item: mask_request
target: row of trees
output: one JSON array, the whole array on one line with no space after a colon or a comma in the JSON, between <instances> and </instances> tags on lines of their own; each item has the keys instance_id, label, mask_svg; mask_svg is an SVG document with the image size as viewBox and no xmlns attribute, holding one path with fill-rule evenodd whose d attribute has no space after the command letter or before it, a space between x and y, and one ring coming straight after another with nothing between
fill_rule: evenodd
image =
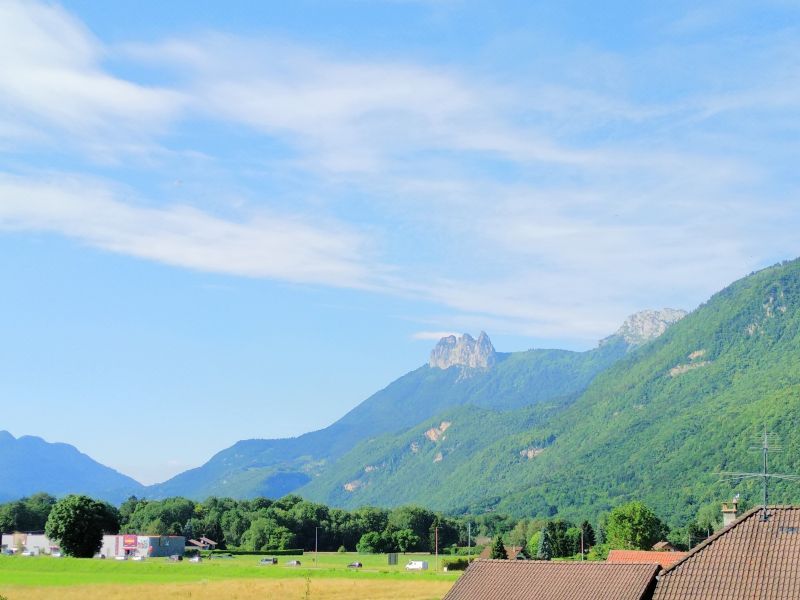
<instances>
[{"instance_id":1,"label":"row of trees","mask_svg":"<svg viewBox=\"0 0 800 600\"><path fill-rule=\"evenodd\" d=\"M145 531L150 533L183 535L189 538L203 535L220 542L223 547L252 551L294 548L310 549L316 547L324 551L334 551L342 548L364 552L411 551L432 551L437 528L440 547L467 542L465 520L448 517L417 506L405 506L390 510L368 507L347 511L304 500L296 495L289 495L275 501L264 498L241 500L211 498L201 504L184 498L173 498L160 501L150 501L131 498L120 507L121 531L132 533Z\"/></svg>"},{"instance_id":2,"label":"row of trees","mask_svg":"<svg viewBox=\"0 0 800 600\"><path fill-rule=\"evenodd\" d=\"M589 522L585 521L578 525L562 519L548 520L522 519L505 538L500 535L496 536L492 546L491 558L506 558L505 542L524 550L527 557L542 560L576 556L582 552L592 558L604 558L611 548L649 550L657 542L666 538L670 530L655 514L650 508L640 502L630 502L614 509L600 520L597 534Z\"/></svg>"},{"instance_id":3,"label":"row of trees","mask_svg":"<svg viewBox=\"0 0 800 600\"><path fill-rule=\"evenodd\" d=\"M589 553L590 558L603 558L610 548L649 549L654 543L667 537L669 530L650 508L637 501L617 507L598 521L597 531L587 520L578 525L565 520L521 519L490 513L475 518L448 516L416 506L403 506L391 510L371 507L348 511L304 500L295 494L275 500L263 498L240 500L213 497L199 503L182 497L155 501L131 497L118 508L83 496L69 496L59 501L45 493L37 495L0 505L0 531L28 531L45 530L50 538L60 540L63 550L77 556L92 555L103 533L145 533L153 535L182 535L189 539L205 536L220 543L220 547L248 551L260 551L297 548L330 551L388 552L433 551L438 537L439 549L467 545L470 525L473 545L477 536L494 537L498 555L504 543L525 549L530 558L547 559ZM717 525L709 511L688 527L701 539ZM85 544L78 544L79 539L89 539Z\"/></svg>"}]
</instances>

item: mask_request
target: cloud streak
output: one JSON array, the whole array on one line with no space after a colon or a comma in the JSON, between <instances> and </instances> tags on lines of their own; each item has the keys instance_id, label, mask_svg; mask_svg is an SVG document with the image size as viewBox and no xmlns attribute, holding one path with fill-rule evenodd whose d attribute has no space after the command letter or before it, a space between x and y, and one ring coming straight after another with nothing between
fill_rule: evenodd
<instances>
[{"instance_id":1,"label":"cloud streak","mask_svg":"<svg viewBox=\"0 0 800 600\"><path fill-rule=\"evenodd\" d=\"M185 268L239 276L272 278L295 283L313 283L342 287L369 288L368 279L375 267L367 265L364 256L368 240L343 224L306 222L294 216L259 214L237 219L219 217L188 206L177 205L152 208L119 200L117 191L96 182L56 175L48 182L7 175L0 175L0 230L57 233L105 250Z\"/></svg>"},{"instance_id":2,"label":"cloud streak","mask_svg":"<svg viewBox=\"0 0 800 600\"><path fill-rule=\"evenodd\" d=\"M666 303L687 309L735 277L800 250L787 223L795 223L792 180L772 177L776 168L791 168L795 141L771 138L763 132L798 128L795 46L792 36L763 37L752 44L746 66L726 64L713 48L678 50L666 44L631 57L584 50L560 59L558 72L501 82L471 69L386 59L348 58L275 38L255 39L216 32L107 47L70 14L56 6L9 2L0 5L0 54L16 58L0 70L0 144L11 149L21 140L52 146L70 155L90 149L90 159L71 174L20 176L12 165L0 179L0 228L57 233L94 247L188 269L381 292L431 304L443 310L421 335L440 335L436 330L490 329L536 336L589 340L605 335L633 310ZM209 181L220 190L231 181L243 189L244 205L222 212L200 207L207 195L184 195L180 202L79 174L92 171L98 154L113 156L153 143L163 144L163 155L196 152L173 144L165 132L195 128L231 128L253 146L276 145L275 154L247 155L245 165L225 153L234 136L209 143L196 188ZM692 64L691 90L650 98L622 86L570 80L559 73L591 74L594 62L610 64L619 81L639 77L641 85L684 77L685 64ZM149 86L114 73L106 64L110 57L130 63L162 83ZM153 171L188 167L171 155ZM686 15L693 27L702 27L707 15ZM708 73L714 74L714 84L702 87Z\"/></svg>"},{"instance_id":3,"label":"cloud streak","mask_svg":"<svg viewBox=\"0 0 800 600\"><path fill-rule=\"evenodd\" d=\"M130 138L139 139L148 133L160 131L181 112L186 99L180 91L138 84L110 74L101 66L107 50L80 22L58 6L10 1L0 3L0 56L5 57L0 75L0 135L8 134L9 124L17 124L20 120L38 129L40 135L45 128L75 136L84 143L94 140L111 138L119 144L130 144Z\"/></svg>"}]
</instances>

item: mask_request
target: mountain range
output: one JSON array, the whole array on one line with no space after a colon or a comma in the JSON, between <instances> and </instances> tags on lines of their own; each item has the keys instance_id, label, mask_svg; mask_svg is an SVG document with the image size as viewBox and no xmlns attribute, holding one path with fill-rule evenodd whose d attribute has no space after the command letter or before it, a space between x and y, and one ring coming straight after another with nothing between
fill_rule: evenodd
<instances>
[{"instance_id":1,"label":"mountain range","mask_svg":"<svg viewBox=\"0 0 800 600\"><path fill-rule=\"evenodd\" d=\"M629 318L618 331L590 351L543 350L509 353L496 352L486 334L445 337L432 351L429 363L403 376L363 402L328 428L289 439L242 441L216 454L207 463L140 492L149 497L278 496L291 492L336 506L419 504L452 512L502 511L517 514L579 518L598 514L628 499L642 499L673 523L685 523L702 505L724 499L735 489L755 501L759 490L725 480L719 473L757 469L760 459L748 450L764 427L780 436L785 451L770 461L774 468L786 473L798 473L800 441L800 260L768 267L734 283L688 314L675 310L645 311ZM770 497L776 502L798 498L795 484L785 481L774 484ZM44 479L40 489L58 494L63 488L48 488Z\"/></svg>"}]
</instances>

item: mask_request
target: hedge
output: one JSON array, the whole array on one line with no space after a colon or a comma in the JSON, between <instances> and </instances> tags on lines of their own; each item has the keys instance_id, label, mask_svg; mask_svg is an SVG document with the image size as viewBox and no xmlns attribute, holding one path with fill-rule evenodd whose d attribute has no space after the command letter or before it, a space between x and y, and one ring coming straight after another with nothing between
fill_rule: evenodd
<instances>
[{"instance_id":1,"label":"hedge","mask_svg":"<svg viewBox=\"0 0 800 600\"><path fill-rule=\"evenodd\" d=\"M236 555L274 556L301 555L305 554L303 549L280 549L264 551L227 550L221 550L218 549L210 551L212 556L225 554Z\"/></svg>"}]
</instances>

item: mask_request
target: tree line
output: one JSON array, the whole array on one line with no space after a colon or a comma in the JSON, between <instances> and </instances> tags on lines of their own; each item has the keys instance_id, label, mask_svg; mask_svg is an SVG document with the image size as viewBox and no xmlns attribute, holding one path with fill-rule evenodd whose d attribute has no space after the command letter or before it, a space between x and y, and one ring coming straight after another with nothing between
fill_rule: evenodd
<instances>
[{"instance_id":1,"label":"tree line","mask_svg":"<svg viewBox=\"0 0 800 600\"><path fill-rule=\"evenodd\" d=\"M504 544L515 546L531 558L545 559L576 556L582 551L590 558L603 559L610 548L650 549L654 543L669 538L670 530L650 508L639 502L631 502L618 507L602 517L595 527L587 521L577 524L561 519L520 519L497 513L487 513L477 516L446 515L417 506L402 506L391 509L365 507L348 511L309 501L292 494L277 499L259 498L244 500L212 497L202 502L179 497L156 500L142 499L132 496L118 507L83 496L70 495L60 500L47 494L36 495L0 505L0 531L45 531L51 539L60 540L63 549L68 536L91 537L92 541L70 553L79 556L91 555L103 534L127 533L157 535L182 535L189 539L205 536L219 543L218 548L251 552L294 549L329 551L356 551L364 553L435 551L437 540L439 552L475 544L477 538L494 538L492 555L502 557ZM688 528L698 542L718 527L719 522L709 510L703 510ZM678 541L674 545L680 548L689 546Z\"/></svg>"}]
</instances>

